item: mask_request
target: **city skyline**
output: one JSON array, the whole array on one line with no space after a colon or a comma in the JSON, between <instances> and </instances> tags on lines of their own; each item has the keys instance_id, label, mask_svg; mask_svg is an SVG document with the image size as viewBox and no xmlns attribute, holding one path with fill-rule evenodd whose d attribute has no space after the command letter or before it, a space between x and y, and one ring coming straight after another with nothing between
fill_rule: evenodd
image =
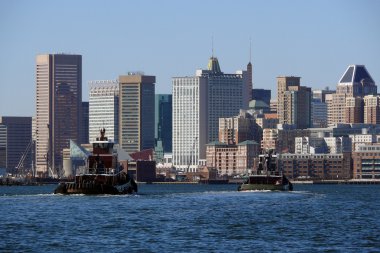
<instances>
[{"instance_id":1,"label":"city skyline","mask_svg":"<svg viewBox=\"0 0 380 253\"><path fill-rule=\"evenodd\" d=\"M251 58L253 65L253 88L266 88L272 90L272 98L276 98L276 77L282 75L300 76L303 85L316 89L320 89L326 86L335 89L346 67L352 64L364 64L376 82L380 81L380 51L376 43L380 40L380 33L377 28L380 18L377 14L380 9L380 1L292 1L288 2L270 1L255 1L234 3L226 1L196 1L181 3L173 1L146 1L132 2L116 1L109 3L99 1L63 2L35 1L1 1L0 6L0 31L3 38L0 42L0 67L2 71L0 78L0 116L35 116L36 112L35 104L36 82L34 61L37 54L61 52L83 55L82 99L88 101L89 93L88 80L114 80L130 71L140 70L157 77L156 94L171 94L171 78L177 76L194 76L194 69L206 69L208 57L213 54L218 58L222 69L229 74L237 69L244 69Z\"/></svg>"}]
</instances>

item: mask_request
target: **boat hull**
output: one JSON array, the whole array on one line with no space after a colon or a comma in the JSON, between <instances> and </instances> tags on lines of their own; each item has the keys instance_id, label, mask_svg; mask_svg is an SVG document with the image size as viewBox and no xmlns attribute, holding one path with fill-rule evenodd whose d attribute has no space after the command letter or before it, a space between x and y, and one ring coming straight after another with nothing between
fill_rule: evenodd
<instances>
[{"instance_id":1,"label":"boat hull","mask_svg":"<svg viewBox=\"0 0 380 253\"><path fill-rule=\"evenodd\" d=\"M253 175L249 176L245 182L239 186L238 190L241 191L250 191L261 190L278 191L293 190L293 186L285 176L275 175L266 175L260 174L262 175Z\"/></svg>"},{"instance_id":2,"label":"boat hull","mask_svg":"<svg viewBox=\"0 0 380 253\"><path fill-rule=\"evenodd\" d=\"M82 194L89 195L108 194L113 195L128 194L132 194L136 192L138 190L131 185L122 185L116 186L100 184L98 185L82 185L72 182L68 182L70 183L60 183L53 193L58 194Z\"/></svg>"},{"instance_id":3,"label":"boat hull","mask_svg":"<svg viewBox=\"0 0 380 253\"><path fill-rule=\"evenodd\" d=\"M289 188L285 185L279 185L261 184L243 184L241 185L240 185L238 190L241 191L279 191L284 191L288 189Z\"/></svg>"},{"instance_id":4,"label":"boat hull","mask_svg":"<svg viewBox=\"0 0 380 253\"><path fill-rule=\"evenodd\" d=\"M125 173L121 173L117 175L91 174L76 176L76 180L73 182L61 182L55 190L54 193L57 194L87 194L91 195L102 194L109 194L113 195L137 193L137 186L136 182Z\"/></svg>"}]
</instances>

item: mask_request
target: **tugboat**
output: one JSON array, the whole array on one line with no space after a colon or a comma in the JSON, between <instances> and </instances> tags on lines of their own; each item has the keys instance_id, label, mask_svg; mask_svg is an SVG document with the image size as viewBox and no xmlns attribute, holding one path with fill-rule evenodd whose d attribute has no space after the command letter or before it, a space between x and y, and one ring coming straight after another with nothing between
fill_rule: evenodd
<instances>
[{"instance_id":1,"label":"tugboat","mask_svg":"<svg viewBox=\"0 0 380 253\"><path fill-rule=\"evenodd\" d=\"M117 159L117 155L113 151L113 147L114 143L105 137L105 130L104 128L100 130L100 137L93 144L93 153L88 158L88 167L85 173L80 175L76 175L74 182L61 182L55 190L54 194L110 194L114 195L119 194L131 194L137 192L137 185L133 178L129 174L117 167L118 162Z\"/></svg>"},{"instance_id":2,"label":"tugboat","mask_svg":"<svg viewBox=\"0 0 380 253\"><path fill-rule=\"evenodd\" d=\"M238 187L238 191L247 191L262 190L279 191L283 191L287 190L292 191L293 187L292 183L287 179L285 175L284 175L276 169L276 161L277 157L276 155L272 155L272 151L269 151L268 154L264 154L259 156L259 164L257 169L256 174L249 175L245 182Z\"/></svg>"}]
</instances>

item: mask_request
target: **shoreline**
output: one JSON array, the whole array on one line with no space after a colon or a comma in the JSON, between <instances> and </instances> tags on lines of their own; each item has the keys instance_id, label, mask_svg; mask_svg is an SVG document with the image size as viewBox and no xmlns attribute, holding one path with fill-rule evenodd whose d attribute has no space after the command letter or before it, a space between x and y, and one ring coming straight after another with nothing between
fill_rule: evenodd
<instances>
[{"instance_id":1,"label":"shoreline","mask_svg":"<svg viewBox=\"0 0 380 253\"><path fill-rule=\"evenodd\" d=\"M352 179L348 180L304 180L300 181L294 180L290 180L291 183L297 185L297 184L301 185L304 184L313 185L311 184L318 185L329 185L327 184L336 185L342 184L347 185L347 184L354 185L376 185L380 184L380 179L371 179L367 180L359 179ZM205 185L208 184L212 185L221 184L240 184L243 182L238 182L237 180L233 180L228 182L216 182L218 183L212 182L208 183L196 182L143 182L137 182L137 184L150 184L154 185L177 184L190 185L201 184ZM9 186L7 187L16 186L37 186L52 185L60 183L58 182L29 182L25 183L15 182L9 182L7 183L0 184L0 186Z\"/></svg>"}]
</instances>

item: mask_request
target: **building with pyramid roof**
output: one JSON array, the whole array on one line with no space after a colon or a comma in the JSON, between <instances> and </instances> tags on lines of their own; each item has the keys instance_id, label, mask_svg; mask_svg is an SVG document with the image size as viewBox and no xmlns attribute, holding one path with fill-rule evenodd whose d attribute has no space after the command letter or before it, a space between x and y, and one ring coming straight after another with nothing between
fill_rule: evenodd
<instances>
[{"instance_id":1,"label":"building with pyramid roof","mask_svg":"<svg viewBox=\"0 0 380 253\"><path fill-rule=\"evenodd\" d=\"M342 123L363 123L364 105L363 98L368 95L377 95L377 87L373 79L364 65L349 65L337 84L336 93L332 95L331 103L328 108L329 120L328 124L331 125Z\"/></svg>"}]
</instances>

